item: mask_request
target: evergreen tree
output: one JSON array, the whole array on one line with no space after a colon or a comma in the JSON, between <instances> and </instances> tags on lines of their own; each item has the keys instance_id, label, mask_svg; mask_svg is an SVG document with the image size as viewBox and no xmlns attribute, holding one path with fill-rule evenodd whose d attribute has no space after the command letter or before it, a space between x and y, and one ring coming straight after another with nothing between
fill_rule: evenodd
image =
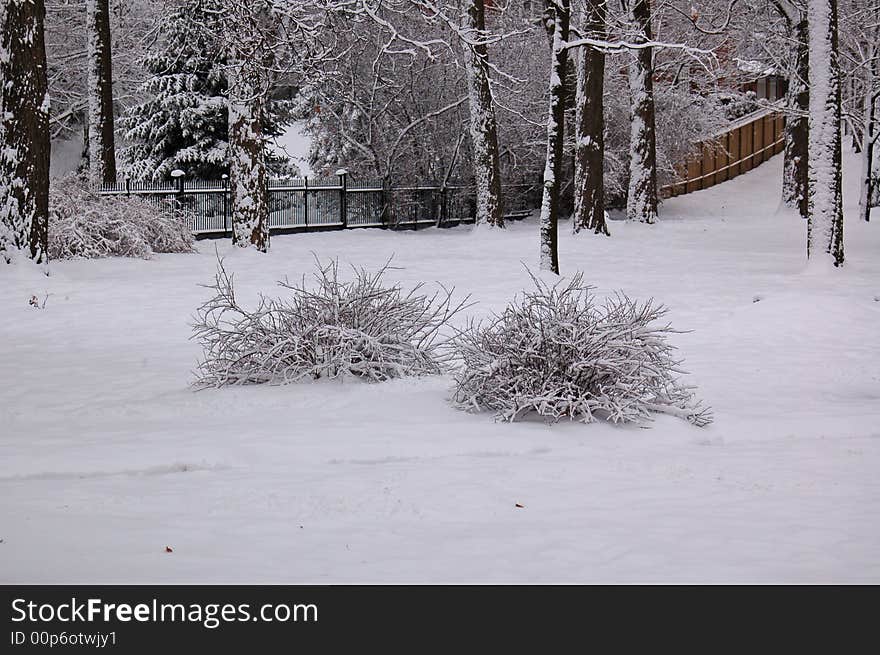
<instances>
[{"instance_id":1,"label":"evergreen tree","mask_svg":"<svg viewBox=\"0 0 880 655\"><path fill-rule=\"evenodd\" d=\"M212 14L206 11L204 2L189 0L175 9L163 26L162 45L148 55L144 65L151 75L139 89L147 100L130 108L120 121L130 145L124 151L124 172L129 178L160 180L169 178L171 171L178 168L185 171L188 177L203 179L217 179L229 171L228 146L228 65L219 39L220 28ZM269 103L263 134L265 140L280 135L291 112L291 101L277 100ZM270 172L277 175L295 173L297 169L285 158L266 151L266 163Z\"/></svg>"}]
</instances>

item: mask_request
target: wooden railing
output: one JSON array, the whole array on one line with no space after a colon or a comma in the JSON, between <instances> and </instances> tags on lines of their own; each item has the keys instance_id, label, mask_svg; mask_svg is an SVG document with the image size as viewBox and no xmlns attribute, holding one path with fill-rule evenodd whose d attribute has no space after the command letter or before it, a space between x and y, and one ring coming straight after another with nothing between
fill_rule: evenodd
<instances>
[{"instance_id":1,"label":"wooden railing","mask_svg":"<svg viewBox=\"0 0 880 655\"><path fill-rule=\"evenodd\" d=\"M701 143L697 154L679 168L679 179L661 188L661 196L665 198L673 197L710 187L733 178L752 169L784 149L784 135L785 115L778 107L763 109L743 117L714 139Z\"/></svg>"}]
</instances>

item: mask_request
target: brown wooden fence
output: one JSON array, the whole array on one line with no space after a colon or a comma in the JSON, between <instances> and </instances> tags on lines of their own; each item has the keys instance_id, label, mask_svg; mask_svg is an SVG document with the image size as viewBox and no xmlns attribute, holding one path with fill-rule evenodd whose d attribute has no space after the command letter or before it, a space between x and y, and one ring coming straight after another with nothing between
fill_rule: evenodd
<instances>
[{"instance_id":1,"label":"brown wooden fence","mask_svg":"<svg viewBox=\"0 0 880 655\"><path fill-rule=\"evenodd\" d=\"M784 149L784 133L785 115L777 109L764 109L742 118L714 140L701 143L697 154L679 168L679 180L661 188L661 197L668 198L707 188L728 180L750 170Z\"/></svg>"}]
</instances>

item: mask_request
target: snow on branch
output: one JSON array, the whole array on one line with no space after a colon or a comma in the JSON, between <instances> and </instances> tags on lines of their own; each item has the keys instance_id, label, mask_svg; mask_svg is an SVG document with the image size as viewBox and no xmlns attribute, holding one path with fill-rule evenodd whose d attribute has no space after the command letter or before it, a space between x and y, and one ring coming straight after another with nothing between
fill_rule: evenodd
<instances>
[{"instance_id":1,"label":"snow on branch","mask_svg":"<svg viewBox=\"0 0 880 655\"><path fill-rule=\"evenodd\" d=\"M271 298L261 295L255 308L247 309L236 298L232 277L219 259L214 283L208 286L215 294L197 310L193 336L203 347L204 355L197 368L195 385L200 388L262 383L286 384L306 379L353 377L376 382L402 377L440 374L445 368L449 357L444 330L450 319L466 306L467 298L456 304L452 301L453 290L442 288L432 295L420 294L421 284L405 292L398 284L387 285L382 278L390 268L390 262L375 272L353 268L354 279L347 281L341 279L337 260L322 265L317 259L312 283L282 281L278 284L289 294L284 298Z\"/></svg>"},{"instance_id":2,"label":"snow on branch","mask_svg":"<svg viewBox=\"0 0 880 655\"><path fill-rule=\"evenodd\" d=\"M676 332L668 325L655 325L668 311L651 300L638 302L619 292L599 306L579 273L569 280L551 286L532 276L536 289L518 297L500 314L483 323L471 323L456 335L452 345L464 364L455 374L454 404L464 410L494 412L498 420L514 421L534 413L552 422L565 418L589 423L599 418L613 422L645 422L656 412L676 415L700 427L712 422L711 410L694 399L692 388L679 383L680 361L674 358L674 347L665 340L667 335Z\"/></svg>"}]
</instances>

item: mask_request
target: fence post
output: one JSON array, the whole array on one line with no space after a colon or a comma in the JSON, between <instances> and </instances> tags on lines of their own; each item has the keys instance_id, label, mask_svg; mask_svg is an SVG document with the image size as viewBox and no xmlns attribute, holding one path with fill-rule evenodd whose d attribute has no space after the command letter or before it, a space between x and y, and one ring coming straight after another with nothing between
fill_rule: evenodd
<instances>
[{"instance_id":1,"label":"fence post","mask_svg":"<svg viewBox=\"0 0 880 655\"><path fill-rule=\"evenodd\" d=\"M225 236L231 236L228 217L228 181L229 177L228 174L221 175L223 188L222 193L223 220L224 230Z\"/></svg>"},{"instance_id":2,"label":"fence post","mask_svg":"<svg viewBox=\"0 0 880 655\"><path fill-rule=\"evenodd\" d=\"M380 193L380 198L382 206L382 212L381 216L384 227L388 228L392 215L392 208L391 206L392 198L390 186L387 177L382 177L382 190Z\"/></svg>"},{"instance_id":3,"label":"fence post","mask_svg":"<svg viewBox=\"0 0 880 655\"><path fill-rule=\"evenodd\" d=\"M347 178L348 170L342 168L336 171L336 175L339 177L340 187L340 218L343 228L347 228L348 224L347 217Z\"/></svg>"},{"instance_id":4,"label":"fence post","mask_svg":"<svg viewBox=\"0 0 880 655\"><path fill-rule=\"evenodd\" d=\"M175 208L180 207L182 208L181 198L183 194L183 180L185 173L179 169L175 169L170 172L170 175L175 182L177 187L176 192L177 197L172 202L172 215L173 217Z\"/></svg>"},{"instance_id":5,"label":"fence post","mask_svg":"<svg viewBox=\"0 0 880 655\"><path fill-rule=\"evenodd\" d=\"M183 195L184 191L184 178L185 172L179 169L175 169L170 172L171 177L175 180L177 187L177 191L178 195Z\"/></svg>"},{"instance_id":6,"label":"fence post","mask_svg":"<svg viewBox=\"0 0 880 655\"><path fill-rule=\"evenodd\" d=\"M448 200L449 190L445 185L440 188L440 210L437 225L438 228L445 224L448 219Z\"/></svg>"},{"instance_id":7,"label":"fence post","mask_svg":"<svg viewBox=\"0 0 880 655\"><path fill-rule=\"evenodd\" d=\"M129 178L125 178L125 185L126 195L130 197L130 182Z\"/></svg>"},{"instance_id":8,"label":"fence post","mask_svg":"<svg viewBox=\"0 0 880 655\"><path fill-rule=\"evenodd\" d=\"M697 190L701 190L705 188L704 183L705 183L704 172L704 163L703 165L704 158L703 145L704 144L700 143L699 160L699 185Z\"/></svg>"},{"instance_id":9,"label":"fence post","mask_svg":"<svg viewBox=\"0 0 880 655\"><path fill-rule=\"evenodd\" d=\"M304 219L305 227L307 228L309 224L309 205L308 182L308 177L303 177L304 185Z\"/></svg>"},{"instance_id":10,"label":"fence post","mask_svg":"<svg viewBox=\"0 0 880 655\"><path fill-rule=\"evenodd\" d=\"M729 130L725 135L725 153L726 153L724 166L725 170L724 180L727 181L731 179L730 174L731 173L730 166L732 160L731 145L731 134Z\"/></svg>"}]
</instances>

